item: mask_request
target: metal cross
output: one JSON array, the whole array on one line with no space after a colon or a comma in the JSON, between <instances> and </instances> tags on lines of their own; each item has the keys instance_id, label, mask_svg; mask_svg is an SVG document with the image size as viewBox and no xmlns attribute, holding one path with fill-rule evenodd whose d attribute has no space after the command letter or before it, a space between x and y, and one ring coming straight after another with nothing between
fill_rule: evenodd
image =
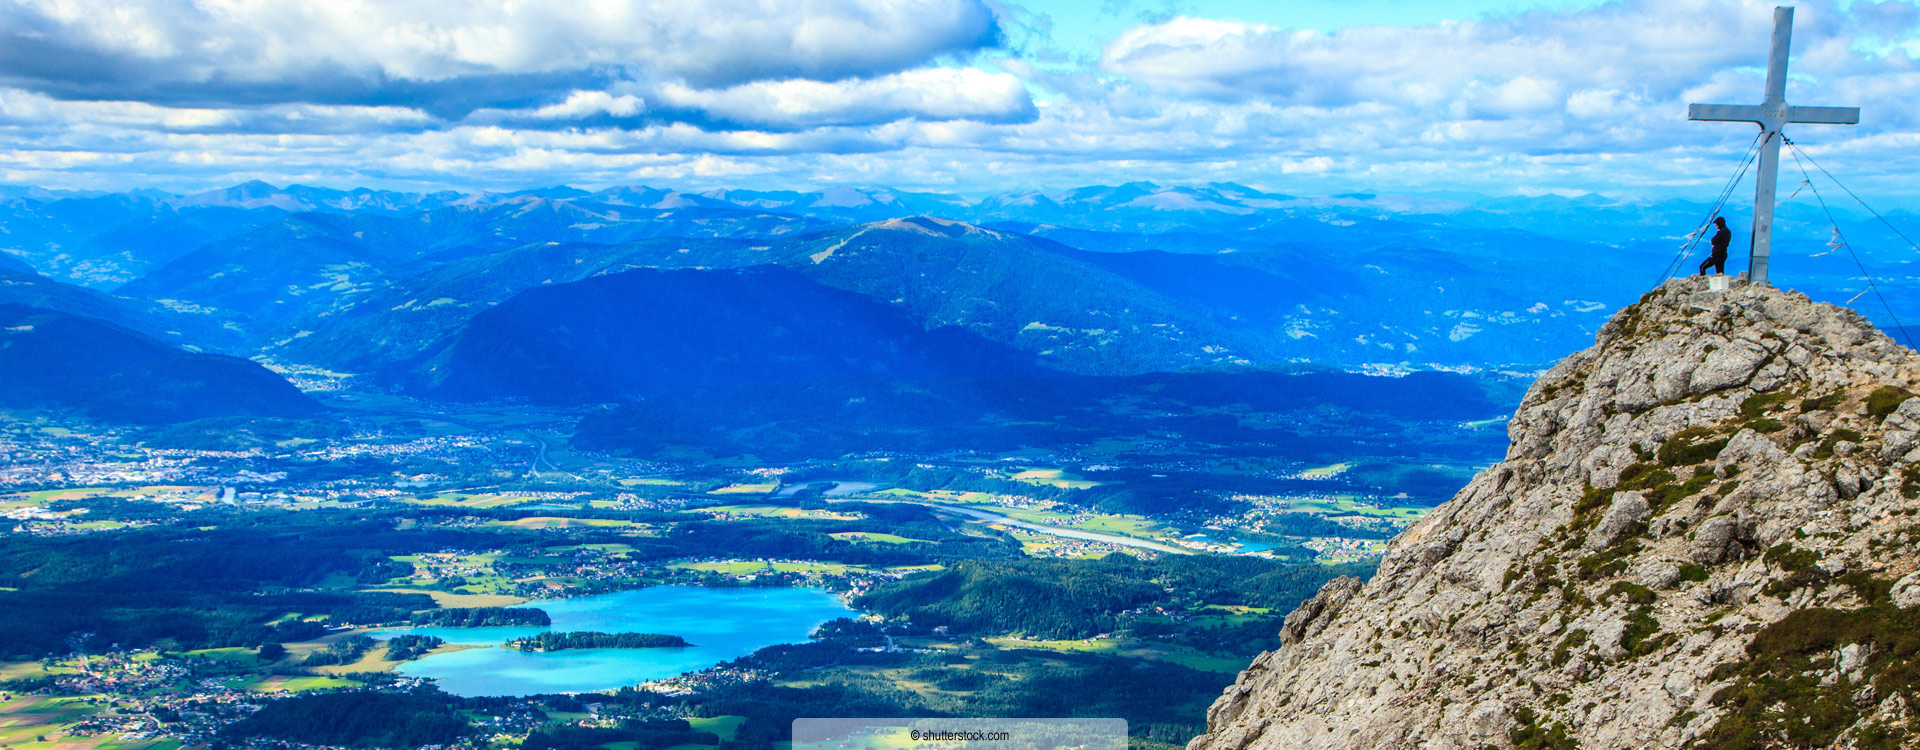
<instances>
[{"instance_id":1,"label":"metal cross","mask_svg":"<svg viewBox=\"0 0 1920 750\"><path fill-rule=\"evenodd\" d=\"M1794 8L1776 7L1774 13L1774 29L1768 63L1765 100L1761 105L1693 104L1689 106L1689 119L1699 121L1756 122L1762 130L1763 143L1760 148L1751 240L1749 281L1761 284L1767 283L1767 277L1779 155L1783 126L1788 123L1831 124L1858 124L1859 109L1855 107L1807 107L1787 105L1784 95Z\"/></svg>"}]
</instances>

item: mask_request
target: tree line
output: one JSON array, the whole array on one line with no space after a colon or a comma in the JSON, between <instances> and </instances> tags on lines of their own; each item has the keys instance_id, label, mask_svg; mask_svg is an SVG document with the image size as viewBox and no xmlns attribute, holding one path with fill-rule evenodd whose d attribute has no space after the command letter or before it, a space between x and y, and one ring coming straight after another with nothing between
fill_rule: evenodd
<instances>
[{"instance_id":1,"label":"tree line","mask_svg":"<svg viewBox=\"0 0 1920 750\"><path fill-rule=\"evenodd\" d=\"M472 608L442 608L413 613L409 621L416 626L429 626L467 628L513 626L549 626L552 618L544 610L528 607L476 607Z\"/></svg>"},{"instance_id":2,"label":"tree line","mask_svg":"<svg viewBox=\"0 0 1920 750\"><path fill-rule=\"evenodd\" d=\"M687 647L692 645L677 635L626 632L622 633L610 633L591 631L547 632L506 641L506 646L525 652L546 652L573 649L591 649L600 648L633 649L675 647Z\"/></svg>"}]
</instances>

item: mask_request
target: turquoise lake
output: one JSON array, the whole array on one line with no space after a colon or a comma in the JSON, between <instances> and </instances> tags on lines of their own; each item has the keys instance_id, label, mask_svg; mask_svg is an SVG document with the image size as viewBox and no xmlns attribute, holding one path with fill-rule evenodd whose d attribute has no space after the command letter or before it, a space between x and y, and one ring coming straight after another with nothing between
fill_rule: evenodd
<instances>
[{"instance_id":1,"label":"turquoise lake","mask_svg":"<svg viewBox=\"0 0 1920 750\"><path fill-rule=\"evenodd\" d=\"M639 590L524 604L550 613L551 627L412 628L378 632L379 639L410 633L437 636L451 643L489 646L429 656L397 668L402 675L436 679L443 690L461 696L499 696L604 691L704 669L771 645L804 642L816 626L834 618L859 616L831 593L812 588L729 588L682 586L657 586ZM547 631L641 632L680 635L694 646L682 648L564 650L550 653L528 653L501 647L506 640Z\"/></svg>"}]
</instances>

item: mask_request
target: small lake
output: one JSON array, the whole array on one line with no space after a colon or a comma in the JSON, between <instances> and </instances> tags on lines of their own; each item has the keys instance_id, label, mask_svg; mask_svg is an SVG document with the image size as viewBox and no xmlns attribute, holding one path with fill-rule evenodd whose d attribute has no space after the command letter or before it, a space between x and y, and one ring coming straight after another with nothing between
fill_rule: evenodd
<instances>
[{"instance_id":1,"label":"small lake","mask_svg":"<svg viewBox=\"0 0 1920 750\"><path fill-rule=\"evenodd\" d=\"M461 696L489 696L604 691L704 669L772 645L804 642L816 626L834 618L859 616L828 591L808 588L735 588L679 586L659 586L631 591L567 599L538 601L518 606L542 609L551 615L552 627L413 628L382 631L373 635L382 639L408 633L437 636L451 643L489 646L433 655L401 665L396 671L407 676L436 679L443 690ZM544 653L528 653L502 647L504 641L549 631L641 632L680 635L694 646L682 648L615 649L578 649Z\"/></svg>"}]
</instances>

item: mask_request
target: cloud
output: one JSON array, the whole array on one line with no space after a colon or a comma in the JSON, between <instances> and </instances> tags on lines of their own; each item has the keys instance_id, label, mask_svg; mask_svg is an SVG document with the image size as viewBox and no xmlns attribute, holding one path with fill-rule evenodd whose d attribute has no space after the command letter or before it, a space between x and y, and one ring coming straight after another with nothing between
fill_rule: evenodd
<instances>
[{"instance_id":1,"label":"cloud","mask_svg":"<svg viewBox=\"0 0 1920 750\"><path fill-rule=\"evenodd\" d=\"M1137 90L1133 97L1215 108L1220 126L1196 132L1187 141L1218 133L1240 113L1300 139L1266 144L1284 153L1358 156L1371 173L1417 174L1424 160L1477 161L1484 166L1464 170L1460 179L1487 180L1491 164L1513 165L1518 157L1582 157L1563 169L1570 180L1675 168L1665 154L1723 147L1751 136L1736 126L1690 123L1683 116L1688 102L1758 102L1775 3L1747 0L1624 0L1586 9L1544 10L1417 26L1364 26L1324 32L1221 19L1182 17L1132 28L1104 48L1099 71ZM1799 128L1807 141L1833 144L1920 124L1920 112L1891 104L1920 90L1920 71L1908 49L1918 49L1913 9L1897 4L1807 2L1797 13L1789 100L1801 104L1865 106L1860 128ZM1333 129L1330 136L1304 132L1306 122ZM1633 178L1632 185L1657 181L1649 174ZM1902 154L1897 159L1911 165L1920 154ZM1639 156L1647 170L1622 158Z\"/></svg>"},{"instance_id":2,"label":"cloud","mask_svg":"<svg viewBox=\"0 0 1920 750\"><path fill-rule=\"evenodd\" d=\"M1228 100L1259 98L1291 104L1339 105L1370 101L1413 107L1436 107L1491 93L1493 105L1537 108L1540 98L1563 98L1566 92L1583 89L1632 88L1656 98L1676 94L1694 83L1702 72L1727 66L1762 64L1772 15L1758 3L1734 4L1699 0L1632 0L1571 12L1536 11L1507 17L1409 27L1356 27L1328 33L1222 20L1180 18L1127 31L1105 49L1102 68L1151 86L1176 93Z\"/></svg>"},{"instance_id":3,"label":"cloud","mask_svg":"<svg viewBox=\"0 0 1920 750\"><path fill-rule=\"evenodd\" d=\"M738 127L790 129L837 125L871 125L906 119L932 120L969 120L1003 124L1033 121L1038 114L1020 79L1012 75L965 68L934 68L909 71L873 79L825 82L798 79L752 83L720 90L703 90L681 85L665 86L659 95L665 104L705 113L710 117Z\"/></svg>"},{"instance_id":4,"label":"cloud","mask_svg":"<svg viewBox=\"0 0 1920 750\"><path fill-rule=\"evenodd\" d=\"M309 104L413 107L450 120L481 108L516 109L552 106L578 90L602 89L619 80L676 81L695 87L724 87L771 79L835 80L899 73L945 55L964 54L997 44L999 34L992 12L978 0L759 0L547 2L304 0L167 1L5 0L0 3L0 84L66 99L118 100L201 107Z\"/></svg>"},{"instance_id":5,"label":"cloud","mask_svg":"<svg viewBox=\"0 0 1920 750\"><path fill-rule=\"evenodd\" d=\"M1287 192L1405 189L1656 192L1715 190L1753 133L1739 125L1686 122L1685 103L1757 101L1771 20L1770 0L1640 0L1406 27L1361 27L1325 32L1214 18L1153 16L1111 38L1097 59L1064 59L1046 43L1052 19L1004 3L991 9L976 0L817 0L656 4L262 3L88 6L0 1L0 139L0 180L86 187L150 183L203 186L250 179L347 185L490 187L664 181L716 186L743 179L774 187L858 183L982 190L1147 179L1162 181L1234 180ZM1863 106L1860 127L1801 128L1795 135L1826 165L1880 190L1914 191L1907 174L1920 170L1920 109L1899 106L1920 89L1915 11L1899 3L1805 1L1797 19L1790 100L1803 104ZM1001 45L1002 27L1031 43Z\"/></svg>"},{"instance_id":6,"label":"cloud","mask_svg":"<svg viewBox=\"0 0 1920 750\"><path fill-rule=\"evenodd\" d=\"M228 108L165 107L141 102L113 101L62 101L28 91L0 88L0 127L11 127L29 131L49 131L73 128L149 130L172 133L311 134L357 135L372 132L415 132L439 126L432 117L414 108L391 106L350 106L287 104L242 109Z\"/></svg>"}]
</instances>

